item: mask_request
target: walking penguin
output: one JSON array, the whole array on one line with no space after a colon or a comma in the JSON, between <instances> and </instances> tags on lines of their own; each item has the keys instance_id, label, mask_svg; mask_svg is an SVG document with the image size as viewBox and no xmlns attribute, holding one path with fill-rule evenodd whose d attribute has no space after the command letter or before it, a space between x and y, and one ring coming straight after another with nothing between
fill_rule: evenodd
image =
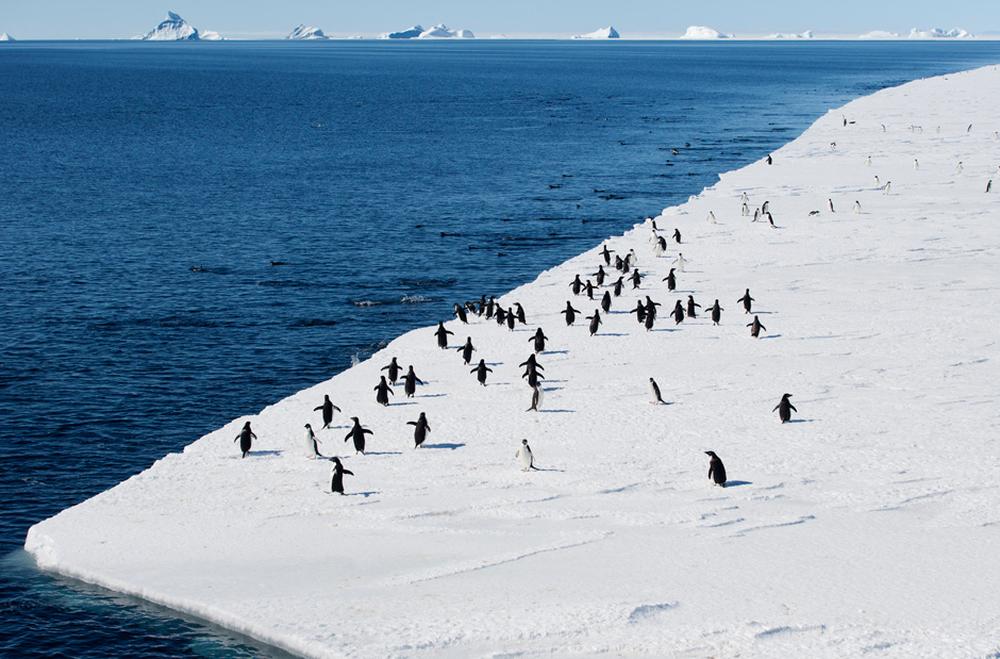
<instances>
[{"instance_id":1,"label":"walking penguin","mask_svg":"<svg viewBox=\"0 0 1000 659\"><path fill-rule=\"evenodd\" d=\"M777 411L779 412L779 416L782 424L789 422L791 418L791 411L798 411L796 409L789 399L792 395L788 393L784 393L778 405L773 408L772 412Z\"/></svg>"},{"instance_id":2,"label":"walking penguin","mask_svg":"<svg viewBox=\"0 0 1000 659\"><path fill-rule=\"evenodd\" d=\"M383 406L389 406L389 394L395 395L393 391L386 380L385 376L381 376L379 384L372 389L377 392L376 401Z\"/></svg>"},{"instance_id":3,"label":"walking penguin","mask_svg":"<svg viewBox=\"0 0 1000 659\"><path fill-rule=\"evenodd\" d=\"M414 448L418 448L425 441L427 434L431 431L425 413L421 412L417 421L410 421L406 424L415 426L414 435L415 444Z\"/></svg>"},{"instance_id":4,"label":"walking penguin","mask_svg":"<svg viewBox=\"0 0 1000 659\"><path fill-rule=\"evenodd\" d=\"M375 434L370 430L362 427L358 418L359 417L351 417L351 419L354 423L354 425L345 438L345 442L352 439L356 453L364 454L365 450L365 434Z\"/></svg>"},{"instance_id":5,"label":"walking penguin","mask_svg":"<svg viewBox=\"0 0 1000 659\"><path fill-rule=\"evenodd\" d=\"M234 441L234 444L237 439L240 443L240 449L242 453L242 458L246 458L249 453L252 445L252 440L258 439L251 429L251 425L249 421L247 421Z\"/></svg>"},{"instance_id":6,"label":"walking penguin","mask_svg":"<svg viewBox=\"0 0 1000 659\"><path fill-rule=\"evenodd\" d=\"M344 494L343 480L343 474L354 475L352 471L345 469L337 457L330 458L334 464L333 465L331 476L331 493L338 493L342 495Z\"/></svg>"},{"instance_id":7,"label":"walking penguin","mask_svg":"<svg viewBox=\"0 0 1000 659\"><path fill-rule=\"evenodd\" d=\"M726 471L723 463L719 457L712 451L706 451L705 453L710 456L710 465L708 473L708 478L713 480L716 485L723 487L725 486L727 480Z\"/></svg>"},{"instance_id":8,"label":"walking penguin","mask_svg":"<svg viewBox=\"0 0 1000 659\"><path fill-rule=\"evenodd\" d=\"M766 331L768 329L760 323L758 316L754 316L754 319L752 323L748 323L746 326L751 328L751 336L754 338L760 338L760 331L762 330Z\"/></svg>"},{"instance_id":9,"label":"walking penguin","mask_svg":"<svg viewBox=\"0 0 1000 659\"><path fill-rule=\"evenodd\" d=\"M333 404L328 395L324 395L324 402L312 411L317 411L322 410L323 426L324 429L328 428L332 422L334 409L338 412L342 412L342 410L337 406Z\"/></svg>"},{"instance_id":10,"label":"walking penguin","mask_svg":"<svg viewBox=\"0 0 1000 659\"><path fill-rule=\"evenodd\" d=\"M443 322L439 322L439 326L435 332L437 339L437 344L439 348L444 349L448 348L448 335L452 335L453 333L445 328Z\"/></svg>"}]
</instances>

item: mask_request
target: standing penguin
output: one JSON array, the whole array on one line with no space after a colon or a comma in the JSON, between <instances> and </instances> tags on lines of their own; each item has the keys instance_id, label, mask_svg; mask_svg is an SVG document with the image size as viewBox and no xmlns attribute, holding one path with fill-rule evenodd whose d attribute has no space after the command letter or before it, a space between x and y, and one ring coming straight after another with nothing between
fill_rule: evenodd
<instances>
[{"instance_id":1,"label":"standing penguin","mask_svg":"<svg viewBox=\"0 0 1000 659\"><path fill-rule=\"evenodd\" d=\"M831 213L835 213L834 206L833 201L832 203L832 198L828 198L828 208Z\"/></svg>"},{"instance_id":2,"label":"standing penguin","mask_svg":"<svg viewBox=\"0 0 1000 659\"><path fill-rule=\"evenodd\" d=\"M637 300L635 308L630 311L630 313L637 313L637 321L641 324L645 323L646 317L648 312L644 303L642 300Z\"/></svg>"},{"instance_id":3,"label":"standing penguin","mask_svg":"<svg viewBox=\"0 0 1000 659\"><path fill-rule=\"evenodd\" d=\"M501 326L507 323L506 316L506 311L499 305L497 305L496 311L494 316L497 324Z\"/></svg>"},{"instance_id":4,"label":"standing penguin","mask_svg":"<svg viewBox=\"0 0 1000 659\"><path fill-rule=\"evenodd\" d=\"M315 435L310 424L306 423L305 426L305 457L312 459L323 457L318 450L318 439Z\"/></svg>"},{"instance_id":5,"label":"standing penguin","mask_svg":"<svg viewBox=\"0 0 1000 659\"><path fill-rule=\"evenodd\" d=\"M594 298L594 287L591 281L588 279L585 284L585 289L588 299L593 300Z\"/></svg>"},{"instance_id":6,"label":"standing penguin","mask_svg":"<svg viewBox=\"0 0 1000 659\"><path fill-rule=\"evenodd\" d=\"M509 308L506 316L507 326L510 331L513 331L515 328L517 318L513 308Z\"/></svg>"},{"instance_id":7,"label":"standing penguin","mask_svg":"<svg viewBox=\"0 0 1000 659\"><path fill-rule=\"evenodd\" d=\"M251 425L248 420L244 425L240 432L234 440L234 443L239 440L243 459L249 454L252 444L252 440L258 439L251 429Z\"/></svg>"},{"instance_id":8,"label":"standing penguin","mask_svg":"<svg viewBox=\"0 0 1000 659\"><path fill-rule=\"evenodd\" d=\"M570 301L567 301L566 308L561 313L565 315L565 318L567 326L573 325L575 321L576 314L580 313L580 311L573 308Z\"/></svg>"},{"instance_id":9,"label":"standing penguin","mask_svg":"<svg viewBox=\"0 0 1000 659\"><path fill-rule=\"evenodd\" d=\"M531 405L527 411L539 411L543 398L543 390L540 384L537 384L532 387L532 392Z\"/></svg>"},{"instance_id":10,"label":"standing penguin","mask_svg":"<svg viewBox=\"0 0 1000 659\"><path fill-rule=\"evenodd\" d=\"M578 273L570 284L571 289L574 295L579 295L580 292L583 286L583 283L580 278Z\"/></svg>"},{"instance_id":11,"label":"standing penguin","mask_svg":"<svg viewBox=\"0 0 1000 659\"><path fill-rule=\"evenodd\" d=\"M323 426L324 429L328 428L332 422L334 409L338 412L343 412L340 408L333 404L328 395L324 395L324 402L312 411L317 411L322 410Z\"/></svg>"},{"instance_id":12,"label":"standing penguin","mask_svg":"<svg viewBox=\"0 0 1000 659\"><path fill-rule=\"evenodd\" d=\"M345 442L349 440L353 440L353 445L357 453L365 454L365 434L375 434L370 430L362 427L358 418L359 417L351 417L351 420L355 423L345 438Z\"/></svg>"},{"instance_id":13,"label":"standing penguin","mask_svg":"<svg viewBox=\"0 0 1000 659\"><path fill-rule=\"evenodd\" d=\"M656 236L654 246L654 252L656 256L664 256L668 248L667 242L665 238L661 236Z\"/></svg>"},{"instance_id":14,"label":"standing penguin","mask_svg":"<svg viewBox=\"0 0 1000 659\"><path fill-rule=\"evenodd\" d=\"M681 244L682 240L681 239L681 234L679 230L680 229L675 228L673 235L674 240L677 244Z\"/></svg>"},{"instance_id":15,"label":"standing penguin","mask_svg":"<svg viewBox=\"0 0 1000 659\"><path fill-rule=\"evenodd\" d=\"M692 295L689 295L687 302L687 315L691 318L696 318L696 308L700 308L702 306L696 303Z\"/></svg>"},{"instance_id":16,"label":"standing penguin","mask_svg":"<svg viewBox=\"0 0 1000 659\"><path fill-rule=\"evenodd\" d=\"M539 370L545 371L543 366L537 362L535 354L533 353L527 358L525 362L518 364L519 367L525 367L528 372Z\"/></svg>"},{"instance_id":17,"label":"standing penguin","mask_svg":"<svg viewBox=\"0 0 1000 659\"><path fill-rule=\"evenodd\" d=\"M651 404L665 404L665 402L662 398L660 389L658 385L652 377L650 377L649 381L652 397Z\"/></svg>"},{"instance_id":18,"label":"standing penguin","mask_svg":"<svg viewBox=\"0 0 1000 659\"><path fill-rule=\"evenodd\" d=\"M458 304L454 304L454 313L457 319L463 323L467 324L468 320L466 312L464 308Z\"/></svg>"},{"instance_id":19,"label":"standing penguin","mask_svg":"<svg viewBox=\"0 0 1000 659\"><path fill-rule=\"evenodd\" d=\"M604 282L606 278L606 273L603 267L603 265L599 265L598 271L595 273L596 283L598 287L603 286Z\"/></svg>"},{"instance_id":20,"label":"standing penguin","mask_svg":"<svg viewBox=\"0 0 1000 659\"><path fill-rule=\"evenodd\" d=\"M623 277L619 277L613 284L613 293L615 297L619 297L622 292L624 284Z\"/></svg>"},{"instance_id":21,"label":"standing penguin","mask_svg":"<svg viewBox=\"0 0 1000 659\"><path fill-rule=\"evenodd\" d=\"M759 338L760 332L762 329L766 331L767 328L760 323L758 316L754 316L754 319L752 323L748 323L746 326L751 328L751 336L755 338Z\"/></svg>"},{"instance_id":22,"label":"standing penguin","mask_svg":"<svg viewBox=\"0 0 1000 659\"><path fill-rule=\"evenodd\" d=\"M602 310L607 314L610 310L612 302L611 292L606 290L602 296L601 305Z\"/></svg>"},{"instance_id":23,"label":"standing penguin","mask_svg":"<svg viewBox=\"0 0 1000 659\"><path fill-rule=\"evenodd\" d=\"M447 349L448 345L448 335L452 335L455 334L445 328L443 322L439 322L439 326L435 332L438 347L442 349Z\"/></svg>"},{"instance_id":24,"label":"standing penguin","mask_svg":"<svg viewBox=\"0 0 1000 659\"><path fill-rule=\"evenodd\" d=\"M641 275L637 268L633 272L630 278L629 278L632 283L633 290L639 289L641 282Z\"/></svg>"},{"instance_id":25,"label":"standing penguin","mask_svg":"<svg viewBox=\"0 0 1000 659\"><path fill-rule=\"evenodd\" d=\"M397 358L393 357L389 365L380 369L380 371L388 371L388 378L391 383L395 384L399 376L401 368L397 362Z\"/></svg>"},{"instance_id":26,"label":"standing penguin","mask_svg":"<svg viewBox=\"0 0 1000 659\"><path fill-rule=\"evenodd\" d=\"M523 325L526 324L526 315L525 311L522 306L518 301L514 303L516 314L516 318L518 322Z\"/></svg>"},{"instance_id":27,"label":"standing penguin","mask_svg":"<svg viewBox=\"0 0 1000 659\"><path fill-rule=\"evenodd\" d=\"M491 320L496 310L496 304L494 295L490 297L487 303L485 317Z\"/></svg>"},{"instance_id":28,"label":"standing penguin","mask_svg":"<svg viewBox=\"0 0 1000 659\"><path fill-rule=\"evenodd\" d=\"M410 365L406 374L404 377L404 392L407 398L413 397L415 393L415 387L418 382L421 386L425 384L415 373L412 365ZM467 344L471 346L471 343Z\"/></svg>"},{"instance_id":29,"label":"standing penguin","mask_svg":"<svg viewBox=\"0 0 1000 659\"><path fill-rule=\"evenodd\" d=\"M600 253L602 255L606 265L610 265L611 259L610 261L610 256L615 250L609 250L606 244L604 244L602 249Z\"/></svg>"},{"instance_id":30,"label":"standing penguin","mask_svg":"<svg viewBox=\"0 0 1000 659\"><path fill-rule=\"evenodd\" d=\"M484 359L480 359L478 366L470 370L470 373L476 373L478 382L483 386L486 386L487 373L493 371L486 366Z\"/></svg>"},{"instance_id":31,"label":"standing penguin","mask_svg":"<svg viewBox=\"0 0 1000 659\"><path fill-rule=\"evenodd\" d=\"M535 353L540 353L544 351L545 347L545 341L548 337L544 335L542 328L537 328L535 335L528 341L534 341L534 349Z\"/></svg>"},{"instance_id":32,"label":"standing penguin","mask_svg":"<svg viewBox=\"0 0 1000 659\"><path fill-rule=\"evenodd\" d=\"M721 311L724 310L719 304L719 300L716 298L714 305L707 310L711 313L711 318L714 325L718 325L720 321L721 317Z\"/></svg>"},{"instance_id":33,"label":"standing penguin","mask_svg":"<svg viewBox=\"0 0 1000 659\"><path fill-rule=\"evenodd\" d=\"M522 471L526 472L536 468L533 464L533 454L528 443L527 439L523 439L521 445L518 449L516 456L521 465Z\"/></svg>"},{"instance_id":34,"label":"standing penguin","mask_svg":"<svg viewBox=\"0 0 1000 659\"><path fill-rule=\"evenodd\" d=\"M602 323L598 309L595 309L593 316L587 317L587 320L591 320L589 327L590 335L593 336L597 333L599 327Z\"/></svg>"},{"instance_id":35,"label":"standing penguin","mask_svg":"<svg viewBox=\"0 0 1000 659\"><path fill-rule=\"evenodd\" d=\"M668 275L662 280L668 282L668 291L674 291L676 288L676 283L675 268L670 268Z\"/></svg>"},{"instance_id":36,"label":"standing penguin","mask_svg":"<svg viewBox=\"0 0 1000 659\"><path fill-rule=\"evenodd\" d=\"M344 495L343 474L354 475L352 471L346 469L345 470L338 457L331 458L333 465L331 476L331 493L337 493Z\"/></svg>"},{"instance_id":37,"label":"standing penguin","mask_svg":"<svg viewBox=\"0 0 1000 659\"><path fill-rule=\"evenodd\" d=\"M655 309L654 303L651 302L646 305L646 313L643 325L647 332L648 331L652 330L654 326L656 318Z\"/></svg>"},{"instance_id":38,"label":"standing penguin","mask_svg":"<svg viewBox=\"0 0 1000 659\"><path fill-rule=\"evenodd\" d=\"M772 412L777 411L779 412L779 417L782 424L789 422L791 418L791 410L797 412L797 410L789 399L792 395L788 393L784 393L778 405L773 408Z\"/></svg>"},{"instance_id":39,"label":"standing penguin","mask_svg":"<svg viewBox=\"0 0 1000 659\"><path fill-rule=\"evenodd\" d=\"M773 164L773 160L772 155L768 154L765 160L765 161L767 165L771 165Z\"/></svg>"},{"instance_id":40,"label":"standing penguin","mask_svg":"<svg viewBox=\"0 0 1000 659\"><path fill-rule=\"evenodd\" d=\"M746 314L751 313L752 302L756 300L750 296L750 288L747 288L744 296L737 300L737 301L742 303Z\"/></svg>"},{"instance_id":41,"label":"standing penguin","mask_svg":"<svg viewBox=\"0 0 1000 659\"><path fill-rule=\"evenodd\" d=\"M713 480L716 485L723 487L725 486L727 480L725 468L723 463L713 451L704 451L710 458L710 463L708 475L708 478Z\"/></svg>"},{"instance_id":42,"label":"standing penguin","mask_svg":"<svg viewBox=\"0 0 1000 659\"><path fill-rule=\"evenodd\" d=\"M372 389L377 392L376 399L378 403L384 406L389 406L389 394L395 395L393 391L386 380L385 376L381 376L380 383Z\"/></svg>"},{"instance_id":43,"label":"standing penguin","mask_svg":"<svg viewBox=\"0 0 1000 659\"><path fill-rule=\"evenodd\" d=\"M431 430L427 421L425 413L421 412L417 421L413 421L407 422L407 425L411 425L415 426L414 437L415 444L414 448L418 448L425 440L427 435Z\"/></svg>"},{"instance_id":44,"label":"standing penguin","mask_svg":"<svg viewBox=\"0 0 1000 659\"><path fill-rule=\"evenodd\" d=\"M684 272L687 261L683 256L683 254L679 253L673 264L679 272Z\"/></svg>"},{"instance_id":45,"label":"standing penguin","mask_svg":"<svg viewBox=\"0 0 1000 659\"><path fill-rule=\"evenodd\" d=\"M675 321L675 325L680 324L684 319L685 315L683 306L681 301L677 299L674 309L671 314Z\"/></svg>"},{"instance_id":46,"label":"standing penguin","mask_svg":"<svg viewBox=\"0 0 1000 659\"><path fill-rule=\"evenodd\" d=\"M475 350L475 349L472 343L471 337L467 337L466 343L461 347L456 350L461 352L465 364L467 365L470 363L472 354Z\"/></svg>"}]
</instances>

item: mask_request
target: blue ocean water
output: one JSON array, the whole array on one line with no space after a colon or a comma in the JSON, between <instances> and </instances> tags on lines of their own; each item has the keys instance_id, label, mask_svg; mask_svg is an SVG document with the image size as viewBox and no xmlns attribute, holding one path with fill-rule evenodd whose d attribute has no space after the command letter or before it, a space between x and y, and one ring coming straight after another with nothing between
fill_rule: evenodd
<instances>
[{"instance_id":1,"label":"blue ocean water","mask_svg":"<svg viewBox=\"0 0 1000 659\"><path fill-rule=\"evenodd\" d=\"M718 172L745 165L793 138L828 108L888 85L1000 61L1000 43L847 43L483 42L453 43L17 43L0 45L0 604L0 656L254 656L266 651L246 639L144 603L38 573L20 548L28 526L113 485L224 423L327 378L404 331L450 317L450 302L504 291L714 182Z\"/></svg>"}]
</instances>

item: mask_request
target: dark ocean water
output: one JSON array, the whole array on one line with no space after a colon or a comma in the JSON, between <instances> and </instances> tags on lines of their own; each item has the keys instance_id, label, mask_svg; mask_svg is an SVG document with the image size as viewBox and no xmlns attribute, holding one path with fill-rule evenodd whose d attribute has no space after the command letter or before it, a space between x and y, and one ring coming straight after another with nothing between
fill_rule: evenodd
<instances>
[{"instance_id":1,"label":"dark ocean water","mask_svg":"<svg viewBox=\"0 0 1000 659\"><path fill-rule=\"evenodd\" d=\"M714 182L717 173L752 162L796 136L830 106L908 80L1000 61L1000 43L606 43L489 41L456 43L16 43L0 47L0 656L249 656L269 652L238 636L138 601L39 574L21 549L28 526L113 485L223 424L333 375L401 332L449 317L450 302L504 291Z\"/></svg>"}]
</instances>

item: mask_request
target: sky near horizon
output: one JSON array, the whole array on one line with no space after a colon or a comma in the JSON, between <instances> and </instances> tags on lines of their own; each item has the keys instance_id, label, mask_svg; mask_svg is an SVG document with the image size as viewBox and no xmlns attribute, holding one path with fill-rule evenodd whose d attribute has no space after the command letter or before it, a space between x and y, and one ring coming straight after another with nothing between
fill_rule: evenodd
<instances>
[{"instance_id":1,"label":"sky near horizon","mask_svg":"<svg viewBox=\"0 0 1000 659\"><path fill-rule=\"evenodd\" d=\"M1000 33L1000 0L825 0L821 3L810 0L704 0L694 1L648 0L509 0L488 3L471 0L367 0L363 2L312 0L108 0L91 3L78 0L0 0L0 30L18 38L128 38L150 30L171 9L197 28L220 31L224 36L269 38L284 36L297 23L316 25L332 35L371 35L417 24L425 26L443 22L454 28L467 28L480 35L568 35L587 32L612 23L624 36L678 36L690 25L707 25L736 36L812 30L820 34L856 35L873 30L886 30L905 34L913 27L963 28L977 34Z\"/></svg>"}]
</instances>

